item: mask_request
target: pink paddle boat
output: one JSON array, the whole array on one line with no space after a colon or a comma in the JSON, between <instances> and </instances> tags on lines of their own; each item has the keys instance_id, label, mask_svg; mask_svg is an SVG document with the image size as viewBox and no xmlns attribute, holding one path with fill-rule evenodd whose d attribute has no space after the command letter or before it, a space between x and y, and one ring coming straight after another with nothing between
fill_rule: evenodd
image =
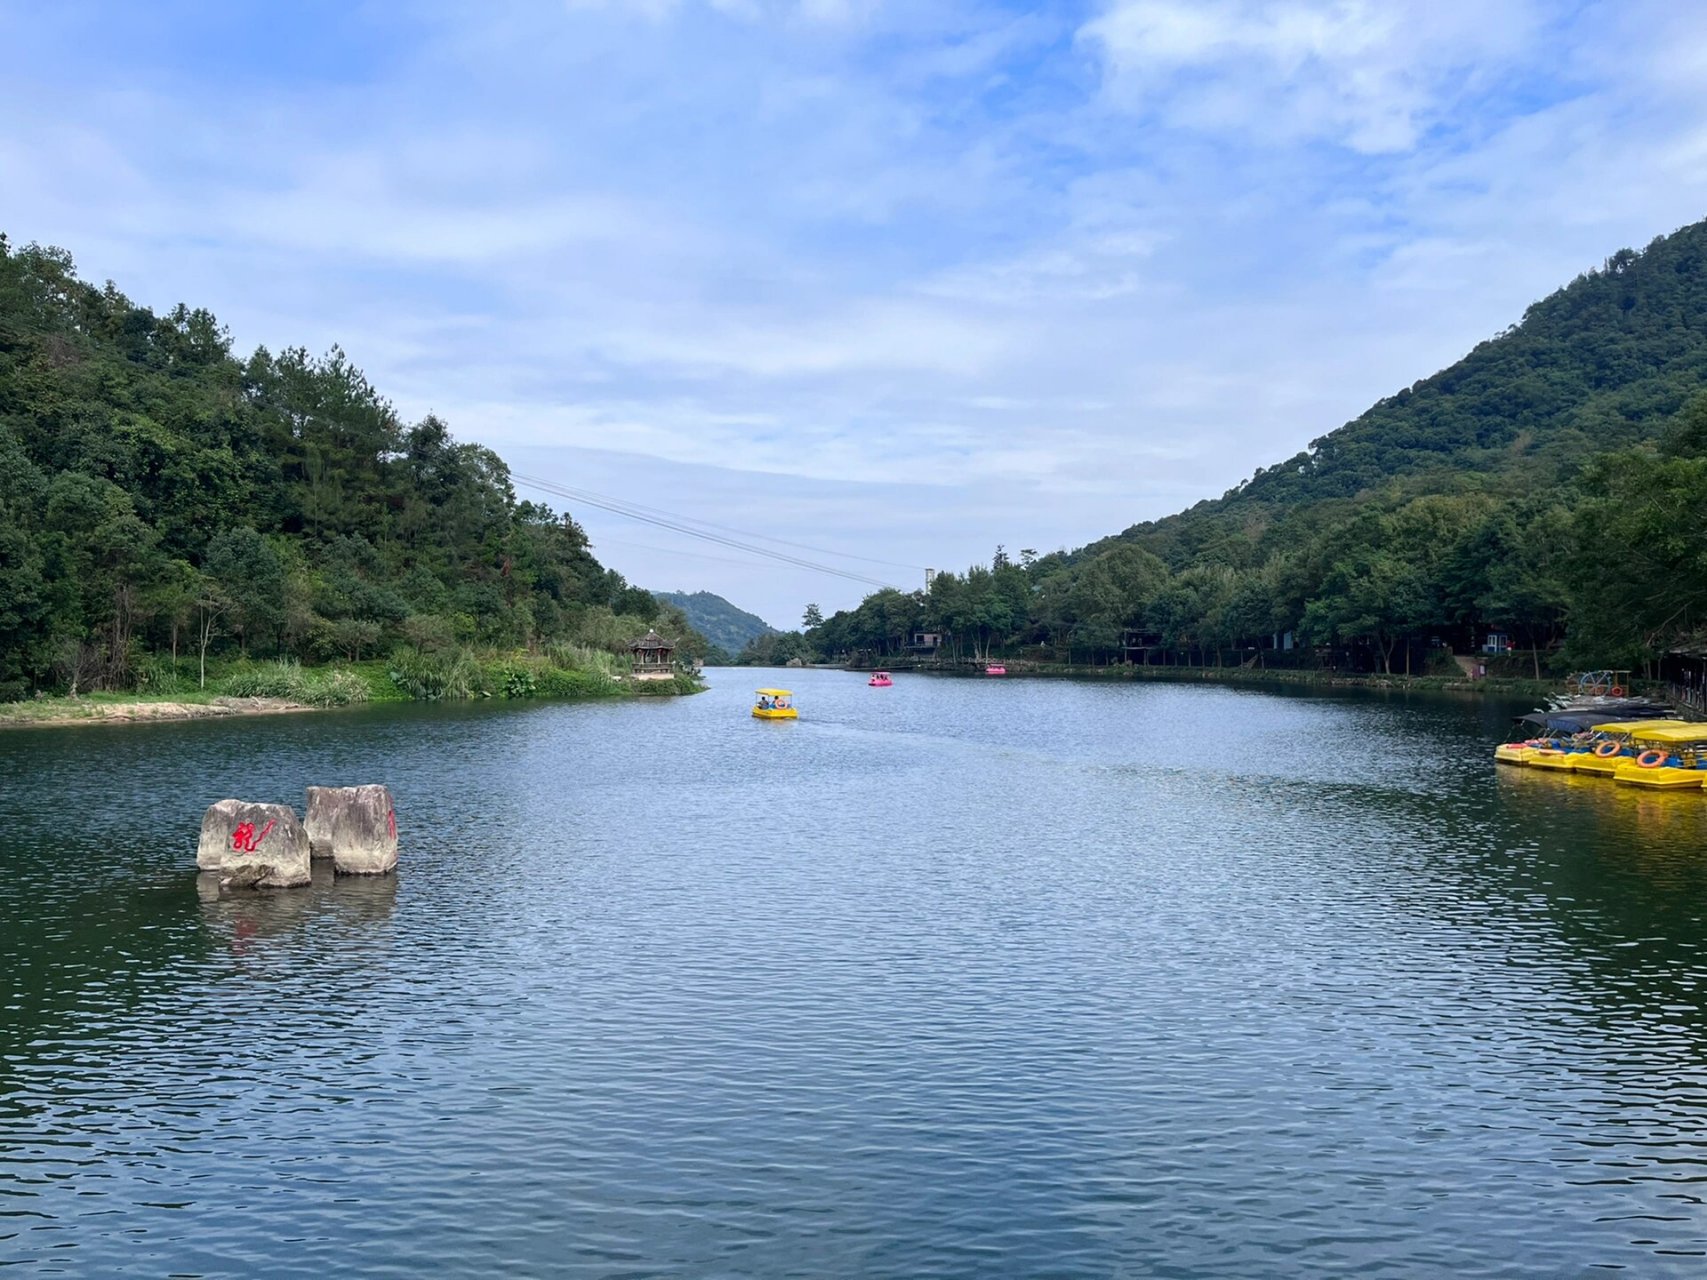
<instances>
[{"instance_id":1,"label":"pink paddle boat","mask_svg":"<svg viewBox=\"0 0 1707 1280\"><path fill-rule=\"evenodd\" d=\"M986 676L1003 676L1007 674L1005 665L997 664L986 665L985 672Z\"/></svg>"},{"instance_id":2,"label":"pink paddle boat","mask_svg":"<svg viewBox=\"0 0 1707 1280\"><path fill-rule=\"evenodd\" d=\"M870 687L890 687L894 684L888 672L882 671L875 671L867 682Z\"/></svg>"}]
</instances>

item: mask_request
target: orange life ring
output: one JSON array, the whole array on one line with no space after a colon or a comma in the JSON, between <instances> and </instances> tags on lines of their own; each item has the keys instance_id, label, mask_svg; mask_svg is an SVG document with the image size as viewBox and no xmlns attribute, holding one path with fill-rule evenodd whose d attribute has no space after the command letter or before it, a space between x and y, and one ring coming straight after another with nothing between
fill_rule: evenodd
<instances>
[{"instance_id":1,"label":"orange life ring","mask_svg":"<svg viewBox=\"0 0 1707 1280\"><path fill-rule=\"evenodd\" d=\"M1618 685L1613 685L1610 690L1610 696L1615 697L1621 697L1625 696L1625 691L1623 687Z\"/></svg>"},{"instance_id":2,"label":"orange life ring","mask_svg":"<svg viewBox=\"0 0 1707 1280\"><path fill-rule=\"evenodd\" d=\"M1594 749L1594 754L1601 758L1608 758L1617 754L1621 749L1620 743L1610 740L1606 740L1597 745Z\"/></svg>"},{"instance_id":3,"label":"orange life ring","mask_svg":"<svg viewBox=\"0 0 1707 1280\"><path fill-rule=\"evenodd\" d=\"M1657 768L1664 762L1668 754L1660 750L1650 749L1642 752L1636 759L1637 766L1644 769Z\"/></svg>"}]
</instances>

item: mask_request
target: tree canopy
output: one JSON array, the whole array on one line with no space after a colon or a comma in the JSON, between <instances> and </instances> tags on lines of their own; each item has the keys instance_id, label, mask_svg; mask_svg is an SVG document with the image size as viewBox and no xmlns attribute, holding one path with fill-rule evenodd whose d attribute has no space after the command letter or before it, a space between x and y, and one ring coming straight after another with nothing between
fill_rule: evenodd
<instances>
[{"instance_id":1,"label":"tree canopy","mask_svg":"<svg viewBox=\"0 0 1707 1280\"><path fill-rule=\"evenodd\" d=\"M319 357L299 348L236 356L228 332L208 312L179 305L164 316L78 278L66 252L34 245L16 250L0 235L0 695L17 696L35 687L128 687L146 657L196 647L308 658L361 657L400 642L530 648L557 639L616 650L653 624L677 634L689 655L706 648L676 611L599 564L573 518L516 496L504 461L482 445L460 442L435 415L407 424L338 347Z\"/></svg>"},{"instance_id":2,"label":"tree canopy","mask_svg":"<svg viewBox=\"0 0 1707 1280\"><path fill-rule=\"evenodd\" d=\"M1396 393L1288 460L1262 469L1226 495L1071 552L1023 553L1017 567L999 549L989 565L936 576L927 592L878 592L804 632L816 655L921 653L906 637L940 634L950 660L1022 655L1068 661L1148 660L1351 662L1382 670L1408 669L1442 651L1464 651L1495 630L1528 650L1537 675L1545 654L1586 665L1638 666L1701 640L1707 625L1707 222L1658 238L1642 252L1624 250L1527 311L1519 324L1481 344L1453 366Z\"/></svg>"}]
</instances>

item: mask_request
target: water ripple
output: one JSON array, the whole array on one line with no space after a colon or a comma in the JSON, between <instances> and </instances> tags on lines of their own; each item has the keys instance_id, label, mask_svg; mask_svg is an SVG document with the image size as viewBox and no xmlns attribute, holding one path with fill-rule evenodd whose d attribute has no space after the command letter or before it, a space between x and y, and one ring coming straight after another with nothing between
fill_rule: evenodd
<instances>
[{"instance_id":1,"label":"water ripple","mask_svg":"<svg viewBox=\"0 0 1707 1280\"><path fill-rule=\"evenodd\" d=\"M1442 700L1308 697L1202 687L903 679L880 695L843 673L789 672L805 718L759 725L743 714L750 674L719 672L704 697L640 705L369 709L344 715L7 734L0 748L0 1261L48 1275L550 1274L572 1276L1574 1274L1604 1267L1683 1277L1707 1267L1706 802L1490 767L1500 709ZM200 808L226 794L299 803L304 784L379 781L397 793L406 844L401 875L235 899L199 890L190 864Z\"/></svg>"}]
</instances>

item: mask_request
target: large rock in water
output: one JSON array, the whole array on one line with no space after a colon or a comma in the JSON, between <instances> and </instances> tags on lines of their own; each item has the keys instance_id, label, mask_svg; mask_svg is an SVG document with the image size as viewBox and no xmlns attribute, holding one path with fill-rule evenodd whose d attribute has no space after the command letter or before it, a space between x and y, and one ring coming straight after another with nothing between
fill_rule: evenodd
<instances>
[{"instance_id":1,"label":"large rock in water","mask_svg":"<svg viewBox=\"0 0 1707 1280\"><path fill-rule=\"evenodd\" d=\"M306 790L307 802L304 824L309 838L312 858L329 859L333 856L331 843L333 818L350 788L308 786Z\"/></svg>"},{"instance_id":2,"label":"large rock in water","mask_svg":"<svg viewBox=\"0 0 1707 1280\"><path fill-rule=\"evenodd\" d=\"M372 784L345 788L308 787L308 829L314 841L316 856L331 856L337 873L373 875L391 872L397 865L398 843L394 803L387 786Z\"/></svg>"},{"instance_id":3,"label":"large rock in water","mask_svg":"<svg viewBox=\"0 0 1707 1280\"><path fill-rule=\"evenodd\" d=\"M211 805L204 816L197 853L197 867L204 872L217 872L234 883L257 887L292 887L311 883L310 850L306 831L289 806L245 802L228 798Z\"/></svg>"}]
</instances>

